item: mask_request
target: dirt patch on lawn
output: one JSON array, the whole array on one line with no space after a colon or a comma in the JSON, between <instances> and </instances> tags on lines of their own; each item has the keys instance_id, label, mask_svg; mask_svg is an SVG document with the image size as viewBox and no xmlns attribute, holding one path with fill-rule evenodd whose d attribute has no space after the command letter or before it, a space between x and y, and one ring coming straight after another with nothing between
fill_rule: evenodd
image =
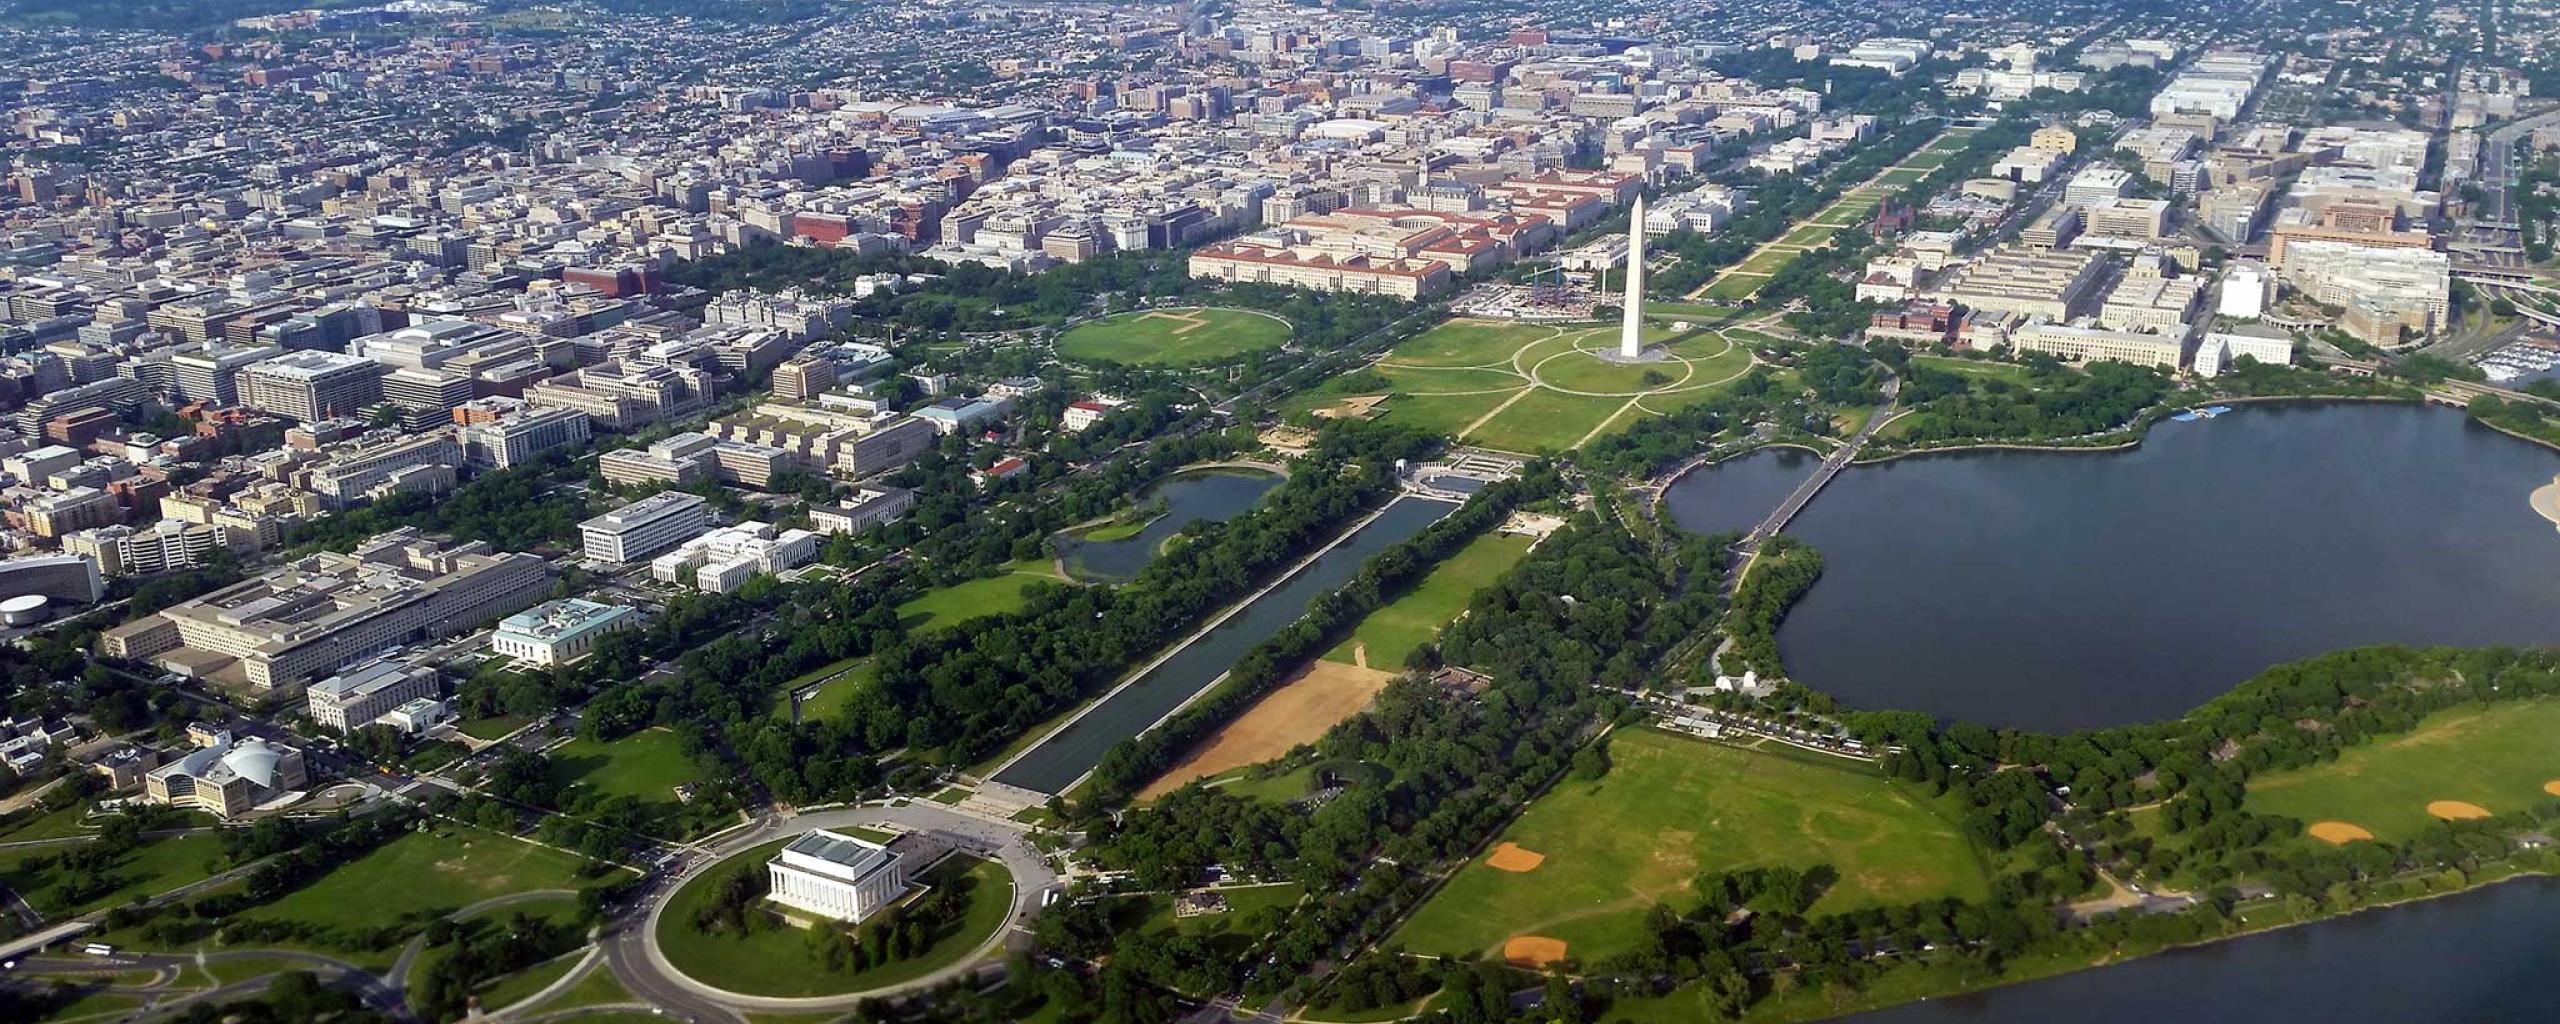
<instances>
[{"instance_id":1,"label":"dirt patch on lawn","mask_svg":"<svg viewBox=\"0 0 2560 1024\"><path fill-rule=\"evenodd\" d=\"M1389 399L1387 395L1358 396L1341 399L1331 405L1315 409L1314 415L1324 418L1366 420L1378 415L1378 407Z\"/></svg>"},{"instance_id":2,"label":"dirt patch on lawn","mask_svg":"<svg viewBox=\"0 0 2560 1024\"><path fill-rule=\"evenodd\" d=\"M1487 861L1487 865L1497 870L1516 873L1524 873L1534 871L1544 863L1545 855L1510 842L1503 842L1493 850Z\"/></svg>"},{"instance_id":3,"label":"dirt patch on lawn","mask_svg":"<svg viewBox=\"0 0 2560 1024\"><path fill-rule=\"evenodd\" d=\"M2543 790L2548 794L2555 796L2560 796L2560 779L2555 779L2546 782L2543 786Z\"/></svg>"},{"instance_id":4,"label":"dirt patch on lawn","mask_svg":"<svg viewBox=\"0 0 2560 1024\"><path fill-rule=\"evenodd\" d=\"M1331 727L1367 709L1394 674L1317 660L1212 736L1176 766L1140 792L1140 800L1152 800L1194 780L1277 758L1298 746L1319 739Z\"/></svg>"},{"instance_id":5,"label":"dirt patch on lawn","mask_svg":"<svg viewBox=\"0 0 2560 1024\"><path fill-rule=\"evenodd\" d=\"M2355 841L2369 841L2375 838L2373 834L2363 827L2340 821L2323 821L2311 825L2307 831L2312 837L2334 845L2340 845Z\"/></svg>"},{"instance_id":6,"label":"dirt patch on lawn","mask_svg":"<svg viewBox=\"0 0 2560 1024\"><path fill-rule=\"evenodd\" d=\"M1503 957L1506 962L1516 966L1535 969L1566 958L1568 946L1564 941L1549 937L1522 935L1507 940L1503 948Z\"/></svg>"},{"instance_id":7,"label":"dirt patch on lawn","mask_svg":"<svg viewBox=\"0 0 2560 1024\"><path fill-rule=\"evenodd\" d=\"M2478 805L2462 801L2441 800L2428 803L2427 810L2430 815L2446 820L2465 820L2487 818L2493 816L2489 810Z\"/></svg>"}]
</instances>

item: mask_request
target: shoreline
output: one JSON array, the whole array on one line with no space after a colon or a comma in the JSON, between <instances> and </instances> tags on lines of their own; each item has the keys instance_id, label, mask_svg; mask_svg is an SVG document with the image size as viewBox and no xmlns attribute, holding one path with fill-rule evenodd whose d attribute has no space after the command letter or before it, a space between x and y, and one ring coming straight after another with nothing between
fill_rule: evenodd
<instances>
[{"instance_id":1,"label":"shoreline","mask_svg":"<svg viewBox=\"0 0 2560 1024\"><path fill-rule=\"evenodd\" d=\"M2119 433L2129 435L2125 440L2103 444L2082 445L2025 441L1991 441L1884 453L1871 458L1863 457L1852 461L1853 466L1878 465L1912 457L1980 451L2019 451L2069 453L2123 451L2139 447L2148 431L2177 409L2190 407L2163 404L2138 413L2133 423L2119 431L2093 437L2108 437ZM2211 404L2264 404L2294 402L2370 402L2424 405L2426 400L2376 395L2269 395L2205 399ZM2527 438L2558 450L2560 445Z\"/></svg>"},{"instance_id":2,"label":"shoreline","mask_svg":"<svg viewBox=\"0 0 2560 1024\"><path fill-rule=\"evenodd\" d=\"M1796 1016L1780 1014L1758 1019L1747 1014L1741 1019L1762 1024L1809 1024L1882 1011L1929 1001L1974 995L2093 970L2134 963L2181 950L2210 948L2222 944L2346 920L2369 912L2389 910L2457 896L2488 891L2517 880L2560 878L2560 871L2520 867L2514 873L2440 892L2398 898L2288 922L2248 928L2200 940L2168 943L2135 955L2056 964L2053 970L1999 978L1980 985L1967 985L1908 999L1827 1012L1819 1016Z\"/></svg>"}]
</instances>

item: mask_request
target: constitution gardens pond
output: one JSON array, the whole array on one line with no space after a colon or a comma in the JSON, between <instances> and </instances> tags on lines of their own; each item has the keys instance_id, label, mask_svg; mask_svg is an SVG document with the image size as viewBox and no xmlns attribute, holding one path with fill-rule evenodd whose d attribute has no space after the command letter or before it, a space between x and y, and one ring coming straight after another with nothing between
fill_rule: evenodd
<instances>
[{"instance_id":1,"label":"constitution gardens pond","mask_svg":"<svg viewBox=\"0 0 2560 1024\"><path fill-rule=\"evenodd\" d=\"M1787 528L1822 551L1826 573L1784 619L1778 639L1790 676L1858 707L1904 709L2001 726L2060 731L2172 718L2277 663L2364 644L2537 644L2560 638L2560 536L2526 497L2560 471L2560 454L2477 425L2456 409L2387 403L2294 402L2245 405L2216 418L2158 424L2135 449L2104 452L1979 451L1923 456L1852 468L1831 483ZM1749 528L1814 467L1802 452L1766 451L1685 475L1664 498L1667 516L1701 533Z\"/></svg>"},{"instance_id":2,"label":"constitution gardens pond","mask_svg":"<svg viewBox=\"0 0 2560 1024\"><path fill-rule=\"evenodd\" d=\"M1278 473L1244 467L1211 467L1178 472L1145 489L1127 519L1063 533L1058 539L1059 557L1067 572L1079 580L1121 583L1133 579L1182 531L1196 521L1223 522L1246 511L1285 479Z\"/></svg>"}]
</instances>

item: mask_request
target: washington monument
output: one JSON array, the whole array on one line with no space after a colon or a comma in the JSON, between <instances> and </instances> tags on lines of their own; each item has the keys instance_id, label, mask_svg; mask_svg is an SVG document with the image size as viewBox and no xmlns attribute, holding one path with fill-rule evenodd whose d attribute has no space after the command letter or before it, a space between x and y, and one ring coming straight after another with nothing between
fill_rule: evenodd
<instances>
[{"instance_id":1,"label":"washington monument","mask_svg":"<svg viewBox=\"0 0 2560 1024\"><path fill-rule=\"evenodd\" d=\"M1642 304L1644 292L1644 243L1645 207L1643 195L1638 194L1632 207L1624 279L1622 325L1618 358L1625 361L1636 361L1642 359Z\"/></svg>"}]
</instances>

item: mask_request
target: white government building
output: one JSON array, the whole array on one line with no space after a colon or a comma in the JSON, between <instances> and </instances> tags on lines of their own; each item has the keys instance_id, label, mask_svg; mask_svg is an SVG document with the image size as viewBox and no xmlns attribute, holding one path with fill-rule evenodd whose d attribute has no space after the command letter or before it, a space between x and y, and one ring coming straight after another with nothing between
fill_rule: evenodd
<instances>
[{"instance_id":1,"label":"white government building","mask_svg":"<svg viewBox=\"0 0 2560 1024\"><path fill-rule=\"evenodd\" d=\"M909 888L903 857L880 844L826 830L811 831L790 842L768 862L770 881L769 898L787 908L840 921L859 923L900 898Z\"/></svg>"}]
</instances>

